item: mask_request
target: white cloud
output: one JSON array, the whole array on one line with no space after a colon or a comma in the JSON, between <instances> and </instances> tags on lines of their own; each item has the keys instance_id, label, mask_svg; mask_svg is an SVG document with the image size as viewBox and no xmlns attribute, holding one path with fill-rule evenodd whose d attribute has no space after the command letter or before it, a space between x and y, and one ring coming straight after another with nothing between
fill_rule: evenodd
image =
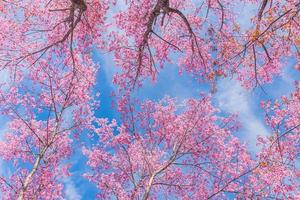
<instances>
[{"instance_id":1,"label":"white cloud","mask_svg":"<svg viewBox=\"0 0 300 200\"><path fill-rule=\"evenodd\" d=\"M290 66L283 68L282 75L281 77L284 82L283 86L282 87L278 92L280 95L280 96L289 94L290 93L294 90L295 82L296 79L297 81L300 77L296 70L294 69L294 65L292 62Z\"/></svg>"},{"instance_id":2,"label":"white cloud","mask_svg":"<svg viewBox=\"0 0 300 200\"><path fill-rule=\"evenodd\" d=\"M222 110L231 113L235 113L239 114L239 119L242 124L242 131L239 137L247 142L250 149L254 152L258 150L256 146L256 139L258 135L264 136L269 135L268 131L263 122L254 111L254 104L251 102L257 102L257 99L248 91L241 87L239 83L235 80L231 80L225 79L227 80L223 80L219 83L217 99L219 106Z\"/></svg>"},{"instance_id":3,"label":"white cloud","mask_svg":"<svg viewBox=\"0 0 300 200\"><path fill-rule=\"evenodd\" d=\"M0 71L0 82L1 90L6 90L8 89L9 85L11 82L9 71L5 68L1 70Z\"/></svg>"},{"instance_id":4,"label":"white cloud","mask_svg":"<svg viewBox=\"0 0 300 200\"><path fill-rule=\"evenodd\" d=\"M100 67L104 72L107 80L109 84L113 87L114 87L112 80L113 80L113 76L118 72L121 72L121 68L117 66L113 59L113 54L111 53L109 54L107 54L101 58L105 62Z\"/></svg>"},{"instance_id":5,"label":"white cloud","mask_svg":"<svg viewBox=\"0 0 300 200\"><path fill-rule=\"evenodd\" d=\"M0 140L1 142L4 138L4 134L8 131L8 121L5 117L1 116L0 117Z\"/></svg>"},{"instance_id":6,"label":"white cloud","mask_svg":"<svg viewBox=\"0 0 300 200\"><path fill-rule=\"evenodd\" d=\"M233 10L236 10L238 16L237 19L238 24L239 24L242 31L245 31L249 29L255 25L251 22L251 17L252 17L258 12L258 8L256 4L248 3L240 3L242 4L237 4L235 9Z\"/></svg>"},{"instance_id":7,"label":"white cloud","mask_svg":"<svg viewBox=\"0 0 300 200\"><path fill-rule=\"evenodd\" d=\"M77 189L73 181L69 178L68 178L64 180L65 188L65 194L66 200L81 200L82 198L80 194L79 194Z\"/></svg>"},{"instance_id":8,"label":"white cloud","mask_svg":"<svg viewBox=\"0 0 300 200\"><path fill-rule=\"evenodd\" d=\"M66 128L71 126L73 121L73 113L72 113L75 108L73 107L75 106L72 106L68 108L62 113L62 117L63 121L62 127L65 127Z\"/></svg>"}]
</instances>

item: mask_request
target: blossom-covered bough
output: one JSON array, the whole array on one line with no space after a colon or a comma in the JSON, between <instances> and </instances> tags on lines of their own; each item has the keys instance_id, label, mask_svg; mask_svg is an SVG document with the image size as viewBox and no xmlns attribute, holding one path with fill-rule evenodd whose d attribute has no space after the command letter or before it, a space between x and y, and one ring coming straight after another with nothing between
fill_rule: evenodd
<instances>
[{"instance_id":1,"label":"blossom-covered bough","mask_svg":"<svg viewBox=\"0 0 300 200\"><path fill-rule=\"evenodd\" d=\"M95 85L97 68L91 58L90 52L93 45L99 44L100 31L103 27L104 14L108 8L97 2L73 1L56 1L52 0L48 2L40 1L35 2L29 1L7 1L1 2L1 19L2 25L1 42L1 68L3 73L7 74L9 81L1 84L1 114L9 119L7 131L1 141L0 156L13 166L14 172L5 176L1 175L1 194L3 199L61 199L63 195L63 186L62 181L64 177L69 176L68 170L69 164L64 162L72 153L72 134L83 130L90 122L91 118L93 98L89 96L91 88ZM88 13L90 3L94 4Z\"/></svg>"},{"instance_id":2,"label":"blossom-covered bough","mask_svg":"<svg viewBox=\"0 0 300 200\"><path fill-rule=\"evenodd\" d=\"M91 148L83 146L83 153L88 159L86 169L92 169L83 176L96 185L99 190L97 198L102 199L214 199L299 199L299 158L300 104L299 83L295 83L295 91L289 96L277 101L262 101L262 106L266 113L266 123L272 132L271 136L259 136L257 142L261 150L253 156L234 134L238 133L239 127L238 118L221 112L212 102L217 89L217 80L234 77L247 89L261 89L268 95L264 88L264 84L272 82L274 77L286 71L290 58L296 62L293 73L299 73L300 21L300 2L296 0L240 0L236 1L224 0L125 0L44 0L0 0L0 73L7 78L5 82L0 81L0 113L8 123L1 125L5 131L1 133L0 148L0 158L12 172L0 175L1 199L65 199L63 179L71 175L69 159L73 152L73 141L80 135L95 134L99 140ZM165 98L158 102L136 100L133 93L141 87L145 79L150 78L155 81L161 69L170 64L178 66L180 73L186 71L201 83L208 82L211 88L210 94L179 102L171 98ZM96 76L98 67L92 57L93 48L111 52L116 65L122 69L114 76L113 81L117 87L116 95L118 110L121 115L121 123L94 116L99 105L92 92L97 83ZM251 20L247 26L241 24L239 11L244 4L255 8L255 12L249 12ZM123 3L124 8L114 8Z\"/></svg>"},{"instance_id":3,"label":"blossom-covered bough","mask_svg":"<svg viewBox=\"0 0 300 200\"><path fill-rule=\"evenodd\" d=\"M245 146L239 143L238 139L232 136L231 132L237 129L237 125L234 117L216 117L217 110L210 104L210 98L203 97L199 100L193 99L188 100L183 108L178 107L173 99L167 98L158 103L147 101L141 105L142 110L134 115L135 126L138 130L135 134L128 132L124 126L117 128L115 122L110 124L107 120L99 121L100 128L96 130L101 138L99 144L91 150L83 149L89 159L88 163L94 170L94 174L86 174L87 178L96 183L100 190L99 199L107 199L111 198L122 199L156 199L160 197L175 197L179 199L209 199L220 193L223 187L237 188L241 187L238 176L250 173L254 164L246 150ZM114 129L118 129L118 135L114 137ZM238 185L230 185L232 182ZM179 110L185 109L178 114Z\"/></svg>"},{"instance_id":4,"label":"blossom-covered bough","mask_svg":"<svg viewBox=\"0 0 300 200\"><path fill-rule=\"evenodd\" d=\"M84 148L83 152L89 158L88 165L93 169L93 173L84 175L91 181L95 182L100 191L98 199L158 199L162 197L175 197L179 199L230 199L230 195L240 199L286 199L299 197L299 169L297 169L297 158L299 154L299 108L300 104L299 93L299 86L296 93L292 94L291 99L285 98L281 109L279 101L274 109L275 114L268 113L266 118L267 122L276 132L269 137L262 137L258 138L258 144L262 146L261 152L257 153L257 159L252 158L245 145L241 144L238 138L231 134L240 128L234 116L222 117L218 116L218 110L211 105L210 98L204 97L198 100L194 99L187 100L186 104L178 106L173 99L167 98L158 103L147 101L141 104L141 111L132 114L135 130L122 126L118 127L115 121L109 123L108 119L99 120L96 132L100 139L99 144L90 149ZM271 105L264 107L269 111Z\"/></svg>"}]
</instances>

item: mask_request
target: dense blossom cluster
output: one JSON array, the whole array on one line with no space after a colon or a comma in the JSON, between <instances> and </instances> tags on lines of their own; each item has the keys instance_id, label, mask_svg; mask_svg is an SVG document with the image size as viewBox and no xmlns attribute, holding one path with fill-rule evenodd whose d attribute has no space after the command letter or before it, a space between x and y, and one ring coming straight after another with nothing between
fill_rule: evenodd
<instances>
[{"instance_id":1,"label":"dense blossom cluster","mask_svg":"<svg viewBox=\"0 0 300 200\"><path fill-rule=\"evenodd\" d=\"M299 73L300 65L300 2L295 0L185 0L46 0L1 0L0 5L0 69L6 81L0 81L0 115L8 121L0 140L0 159L13 170L7 174L0 174L0 191L2 199L46 199L65 199L63 179L70 176L68 160L73 153L73 141L81 134L85 136L91 133L99 140L91 147L82 147L83 154L88 158L87 167L92 170L83 176L96 185L99 190L98 199L161 199L229 199L233 197L240 199L300 199L299 188L300 92L299 82L295 82L295 91L289 96L276 101L266 101L261 103L266 113L265 120L273 134L267 136L259 136L257 142L260 150L254 157L234 134L240 128L236 116L226 115L212 104L218 80L234 76L247 89L263 88L265 83L269 83L284 71L290 59L295 60L295 73ZM209 83L211 90L210 94L200 95L199 99L188 99L183 103L167 97L158 102L136 100L132 94L142 86L144 80L149 78L155 81L160 72L168 63L178 66L179 73L186 71L201 83ZM93 49L111 52L117 67L121 69L114 76L113 82L116 86L117 109L121 115L121 122L95 117L99 105L92 91L97 82L96 77L98 66L92 58ZM243 26L239 19L241 6L255 7L255 12L249 14L249 24ZM124 7L115 9L121 3Z\"/></svg>"},{"instance_id":2,"label":"dense blossom cluster","mask_svg":"<svg viewBox=\"0 0 300 200\"><path fill-rule=\"evenodd\" d=\"M97 196L101 199L108 199L112 197L119 199L146 199L150 197L155 199L161 196L175 196L181 199L206 199L218 194L223 187L228 185L228 189L238 189L242 185L236 178L242 173L249 171L254 164L246 150L245 146L241 144L238 139L232 136L231 132L235 130L237 125L233 117L224 118L216 115L217 111L211 104L209 98L204 97L198 100L194 99L187 100L183 108L175 103L173 99L167 98L158 103L147 101L141 105L141 111L133 114L136 130L135 134L130 134L124 126L116 127L115 123L102 122L101 128L98 132L100 139L99 145L90 150L84 149L83 153L89 157L88 165L94 169L94 173L85 175L88 179L96 183L102 193ZM115 128L119 133L114 136Z\"/></svg>"},{"instance_id":3,"label":"dense blossom cluster","mask_svg":"<svg viewBox=\"0 0 300 200\"><path fill-rule=\"evenodd\" d=\"M252 184L256 186L255 191L257 193L264 192L262 193L268 195L272 194L278 198L283 199L295 199L299 198L299 185L300 173L298 159L299 155L300 129L300 116L299 112L300 108L300 91L299 84L297 81L296 86L296 90L292 93L290 97L282 97L282 101L276 101L272 106L270 102L263 102L263 106L266 111L266 121L274 133L269 137L260 137L258 140L258 144L262 146L262 149L258 156L265 170L258 171L251 177Z\"/></svg>"}]
</instances>

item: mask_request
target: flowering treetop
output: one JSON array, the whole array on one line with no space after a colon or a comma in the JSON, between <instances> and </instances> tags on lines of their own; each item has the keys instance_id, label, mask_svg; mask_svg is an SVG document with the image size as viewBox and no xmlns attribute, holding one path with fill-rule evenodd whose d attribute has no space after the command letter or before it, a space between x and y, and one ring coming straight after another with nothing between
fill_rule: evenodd
<instances>
[{"instance_id":1,"label":"flowering treetop","mask_svg":"<svg viewBox=\"0 0 300 200\"><path fill-rule=\"evenodd\" d=\"M0 5L0 71L9 75L9 81L0 84L0 113L8 119L7 129L0 140L0 157L15 170L9 175L0 175L0 189L2 199L64 199L62 179L70 174L68 160L73 152L73 140L87 132L100 138L92 148L84 147L83 152L87 157L91 172L84 174L86 178L95 184L99 190L98 199L156 199L160 197L186 199L226 199L233 195L237 198L250 199L272 198L279 199L299 199L299 171L296 166L299 150L299 127L300 121L299 82L290 97L284 97L279 101L261 103L266 113L266 123L273 132L271 136L257 138L261 149L253 159L246 147L232 133L238 130L238 123L235 116L225 116L210 102L217 90L216 84L219 79L234 77L247 89L259 87L263 90L264 84L270 82L287 67L288 58L296 60L296 70L299 70L300 27L299 22L300 2L295 0L241 0L237 1L221 0L178 1L174 0L128 0L124 1L92 0L19 0L1 0ZM210 82L211 94L187 100L181 105L171 98L165 98L159 102L147 101L141 103L132 99L132 92L140 87L146 78L156 80L160 70L169 64L176 64L181 72L186 71L201 82ZM98 103L92 95L92 88L97 84L96 75L98 67L92 57L92 52L95 48L113 53L115 64L122 70L115 74L113 81L117 86L118 110L121 114L121 123L96 117ZM255 7L255 12L251 13L249 25L240 24L240 5L249 5ZM114 9L120 2L124 4L124 8Z\"/></svg>"}]
</instances>

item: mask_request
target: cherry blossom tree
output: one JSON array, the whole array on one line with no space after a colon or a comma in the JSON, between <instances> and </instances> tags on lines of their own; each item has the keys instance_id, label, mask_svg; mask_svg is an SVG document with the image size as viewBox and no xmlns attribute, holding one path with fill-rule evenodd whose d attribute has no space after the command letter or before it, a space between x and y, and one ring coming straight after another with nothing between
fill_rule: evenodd
<instances>
[{"instance_id":1,"label":"cherry blossom tree","mask_svg":"<svg viewBox=\"0 0 300 200\"><path fill-rule=\"evenodd\" d=\"M237 74L239 79L245 87L252 88L272 80L272 76L280 73L284 64L281 59L288 56L299 57L299 26L298 22L299 16L299 3L295 1L229 1L210 0L204 1L179 1L160 0L156 1L128 1L128 8L122 12L116 14L115 18L117 26L123 31L112 32L113 39L109 47L115 50L116 64L121 66L124 72L116 77L115 82L125 88L136 84L138 77L144 77L151 76L154 80L158 71L158 66L163 67L165 62L178 63L181 69L196 74L197 78L214 82L216 77ZM250 3L248 2L260 4L257 13L252 16L252 28L242 30L238 21L238 4ZM172 53L179 55L177 60Z\"/></svg>"},{"instance_id":2,"label":"cherry blossom tree","mask_svg":"<svg viewBox=\"0 0 300 200\"><path fill-rule=\"evenodd\" d=\"M256 171L251 177L249 183L253 185L250 192L247 188L245 191L255 194L270 194L279 199L295 199L299 198L299 183L300 173L298 165L299 159L299 146L300 124L299 105L300 107L300 92L299 83L296 81L296 90L288 97L283 96L281 101L276 101L272 106L271 102L263 102L263 106L266 111L266 121L274 133L268 137L260 137L258 140L258 144L262 146L262 149L258 156L263 166L263 169Z\"/></svg>"},{"instance_id":3,"label":"cherry blossom tree","mask_svg":"<svg viewBox=\"0 0 300 200\"><path fill-rule=\"evenodd\" d=\"M269 103L262 104L267 112L266 118L267 124L275 131L270 137L258 137L258 145L262 146L261 151L257 154L257 158L252 158L246 148L232 133L239 129L235 116L222 117L218 115L218 110L213 107L208 97L203 97L199 100L193 99L187 100L184 105L177 105L173 99L167 98L157 103L147 101L141 104L141 111L134 114L131 122L132 128L127 128L123 126L118 127L115 121L110 122L106 119L97 122L99 127L95 131L99 136L100 140L98 144L91 149L83 149L84 154L88 157L88 165L93 169L93 173L84 175L91 181L95 182L100 191L98 199L159 199L160 197L184 199L231 199L232 195L239 199L294 199L299 197L299 171L297 164L299 153L299 132L300 128L299 117L299 84L297 83L296 92L292 94L290 99L282 96L282 103L276 102L273 108Z\"/></svg>"},{"instance_id":4,"label":"cherry blossom tree","mask_svg":"<svg viewBox=\"0 0 300 200\"><path fill-rule=\"evenodd\" d=\"M65 64L53 54L50 55L57 58L51 58L51 57L40 59L39 63L31 66L28 70L24 68L16 71L18 78L12 84L8 83L2 86L1 97L1 114L9 118L8 130L0 144L0 154L3 159L10 161L15 168L14 173L7 179L1 176L1 188L4 195L4 199L34 199L38 198L49 199L57 199L61 197L62 184L58 182L59 177L68 175L67 171L68 165L60 162L69 157L72 150L70 133L83 128L90 120L90 116L92 111L90 107L93 100L88 94L95 80L96 68L88 58L84 59L76 56L75 60L86 64L74 66L71 60ZM84 77L78 74L80 71L85 73ZM14 72L10 77L14 80Z\"/></svg>"},{"instance_id":5,"label":"cherry blossom tree","mask_svg":"<svg viewBox=\"0 0 300 200\"><path fill-rule=\"evenodd\" d=\"M231 134L238 126L234 116L228 117L221 117L215 114L219 111L211 105L210 98L204 97L198 100L194 99L187 100L185 105L177 106L173 99L167 98L158 103L147 101L141 105L141 111L134 115L134 125L135 129L133 133L128 132L125 126L117 127L115 120L110 123L105 119L97 122L100 127L96 131L100 138L99 144L90 150L86 148L82 150L89 158L88 165L92 167L94 173L85 175L90 180L95 182L100 192L98 199L157 199L161 197L169 198L173 196L180 199L209 199L215 196L224 197L220 192L224 187L233 189L241 187L242 182L238 182L240 174L249 174L255 164L251 159L244 145L240 144L239 140ZM118 135L113 134L117 129Z\"/></svg>"},{"instance_id":6,"label":"cherry blossom tree","mask_svg":"<svg viewBox=\"0 0 300 200\"><path fill-rule=\"evenodd\" d=\"M299 82L290 97L284 97L280 100L261 102L266 114L266 123L273 132L270 136L257 138L261 150L254 157L232 132L237 132L239 126L237 116L225 115L212 102L217 89L217 80L233 77L249 90L257 87L264 91L264 84L272 82L274 77L281 74L290 59L296 60L295 70L299 70L300 47L300 2L295 0L240 0L236 1L224 0L125 0L49 0L45 1L33 0L0 0L0 70L10 78L0 85L0 113L8 119L7 127L0 141L0 158L14 169L10 174L0 174L0 190L2 199L65 199L62 179L70 175L68 159L73 152L73 141L77 135L88 132L100 138L92 148L83 147L83 152L88 158L88 166L93 170L84 176L99 188L98 199L159 199L159 197L185 199L225 199L234 196L239 199L299 199L299 129L300 119ZM177 65L180 73L186 71L201 83L209 83L211 92L196 99L185 100L183 104L167 97L159 102L147 101L140 103L133 95L148 77L155 81L161 69L169 64ZM117 110L121 113L121 122L95 117L99 104L92 95L93 88L97 83L96 74L99 67L92 58L93 48L112 53L116 64L121 69L112 79L116 87ZM248 5L255 8L248 25L242 25L239 18L241 5ZM119 2L124 4L124 8L114 9Z\"/></svg>"},{"instance_id":7,"label":"cherry blossom tree","mask_svg":"<svg viewBox=\"0 0 300 200\"><path fill-rule=\"evenodd\" d=\"M0 144L0 154L3 159L10 162L14 167L14 172L6 177L1 177L1 191L3 199L63 199L63 185L61 181L64 176L68 176L69 164L61 163L70 156L72 149L72 138L70 134L82 130L90 122L92 114L93 99L90 95L90 89L95 83L95 77L97 69L91 58L90 52L93 45L101 45L100 35L101 29L105 29L103 22L105 13L108 8L108 3L92 2L93 8L86 1L51 1L47 2L39 1L34 2L30 1L1 1L1 27L3 31L1 35L1 64L2 70L9 74L10 81L1 85L1 114L9 118L8 130ZM86 13L88 8L92 11Z\"/></svg>"}]
</instances>

